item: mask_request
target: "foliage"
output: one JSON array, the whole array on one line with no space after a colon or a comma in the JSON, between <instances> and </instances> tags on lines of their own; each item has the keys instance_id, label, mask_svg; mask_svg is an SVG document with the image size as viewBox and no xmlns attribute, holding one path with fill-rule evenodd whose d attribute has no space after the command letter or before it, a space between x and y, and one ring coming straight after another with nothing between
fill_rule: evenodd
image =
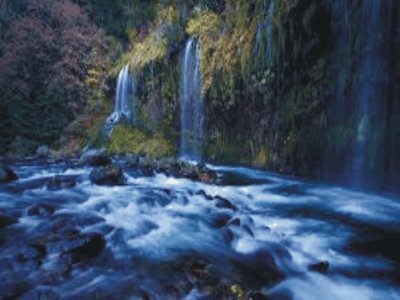
<instances>
[{"instance_id":1,"label":"foliage","mask_svg":"<svg viewBox=\"0 0 400 300\"><path fill-rule=\"evenodd\" d=\"M153 135L147 135L138 129L131 127L123 125L118 125L113 128L108 147L108 151L112 153L125 154L131 153L147 155L154 158L166 157L174 154L174 149L172 145L166 140L161 136L157 134Z\"/></svg>"},{"instance_id":2,"label":"foliage","mask_svg":"<svg viewBox=\"0 0 400 300\"><path fill-rule=\"evenodd\" d=\"M157 1L149 0L144 1L142 0L120 0L111 2L107 0L73 0L78 4L85 7L92 20L99 26L105 29L107 34L121 40L125 40L128 38L131 28L140 28L152 22L156 13L156 6L154 5Z\"/></svg>"},{"instance_id":3,"label":"foliage","mask_svg":"<svg viewBox=\"0 0 400 300\"><path fill-rule=\"evenodd\" d=\"M134 42L131 58L132 65L135 70L140 70L149 64L159 62L167 56L169 48L170 47L180 42L181 36L180 22L178 13L173 6L161 7L163 6L158 6L158 12L156 20L147 36L141 41Z\"/></svg>"},{"instance_id":4,"label":"foliage","mask_svg":"<svg viewBox=\"0 0 400 300\"><path fill-rule=\"evenodd\" d=\"M21 15L10 22L6 46L0 59L0 101L7 109L12 124L11 128L1 128L1 132L11 131L13 136L25 140L28 147L22 151L33 151L37 144L51 144L55 142L67 124L80 113L85 106L85 76L91 64L90 60L93 47L100 47L100 36L98 31L80 7L70 1L55 2L48 0L28 0L24 6Z\"/></svg>"}]
</instances>

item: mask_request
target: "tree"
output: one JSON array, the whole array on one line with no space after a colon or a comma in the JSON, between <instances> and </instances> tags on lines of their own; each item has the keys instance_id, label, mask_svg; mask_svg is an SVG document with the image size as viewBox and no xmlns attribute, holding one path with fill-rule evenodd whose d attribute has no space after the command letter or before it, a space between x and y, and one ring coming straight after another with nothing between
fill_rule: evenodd
<instances>
[{"instance_id":1,"label":"tree","mask_svg":"<svg viewBox=\"0 0 400 300\"><path fill-rule=\"evenodd\" d=\"M7 136L6 132L14 138L21 137L24 142L24 152L31 152L39 143L51 144L56 141L68 123L78 115L86 105L85 92L85 79L87 72L91 65L93 49L98 48L101 42L101 34L80 6L68 0L55 1L49 0L28 0L19 15L9 23L5 47L0 58L0 105L5 107L11 122L0 123L0 137Z\"/></svg>"}]
</instances>

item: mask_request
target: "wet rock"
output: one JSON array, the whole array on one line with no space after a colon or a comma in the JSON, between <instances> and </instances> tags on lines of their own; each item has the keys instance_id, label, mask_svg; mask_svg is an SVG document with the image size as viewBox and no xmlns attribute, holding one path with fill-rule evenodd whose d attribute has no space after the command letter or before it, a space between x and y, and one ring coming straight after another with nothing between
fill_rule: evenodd
<instances>
[{"instance_id":1,"label":"wet rock","mask_svg":"<svg viewBox=\"0 0 400 300\"><path fill-rule=\"evenodd\" d=\"M11 192L15 192L17 193L29 190L39 189L45 186L47 182L52 178L50 177L44 177L40 178L18 182L7 185L7 190Z\"/></svg>"},{"instance_id":2,"label":"wet rock","mask_svg":"<svg viewBox=\"0 0 400 300\"><path fill-rule=\"evenodd\" d=\"M78 247L74 247L69 250L68 252L72 253L81 257L90 258L94 258L104 249L106 242L104 238L101 234L95 233L89 233L79 237L77 238L78 244L77 242Z\"/></svg>"},{"instance_id":3,"label":"wet rock","mask_svg":"<svg viewBox=\"0 0 400 300\"><path fill-rule=\"evenodd\" d=\"M156 160L146 156L142 156L138 157L133 156L133 157L126 158L127 162L130 167L139 169L144 175L149 176L154 174L154 172L163 173L169 176L173 176L179 178L188 178L196 181L200 181L206 183L217 183L217 176L215 172L209 169L203 164L194 164L181 161L173 158L169 158Z\"/></svg>"},{"instance_id":4,"label":"wet rock","mask_svg":"<svg viewBox=\"0 0 400 300\"><path fill-rule=\"evenodd\" d=\"M308 270L311 271L322 273L327 273L330 265L328 261L322 261L317 263L316 263L308 266Z\"/></svg>"},{"instance_id":5,"label":"wet rock","mask_svg":"<svg viewBox=\"0 0 400 300\"><path fill-rule=\"evenodd\" d=\"M34 204L27 208L26 210L26 214L29 216L35 216L46 217L50 216L54 213L55 209L52 205L46 204L42 203L44 204Z\"/></svg>"},{"instance_id":6,"label":"wet rock","mask_svg":"<svg viewBox=\"0 0 400 300\"><path fill-rule=\"evenodd\" d=\"M0 165L0 183L2 183L14 181L18 179L17 175L15 174L13 170L11 170L8 166L2 165Z\"/></svg>"},{"instance_id":7,"label":"wet rock","mask_svg":"<svg viewBox=\"0 0 400 300\"><path fill-rule=\"evenodd\" d=\"M222 176L219 180L221 184L231 186L246 186L258 184L269 184L273 182L269 179L265 178L254 178L245 174L238 173L234 172L224 172L223 171Z\"/></svg>"},{"instance_id":8,"label":"wet rock","mask_svg":"<svg viewBox=\"0 0 400 300\"><path fill-rule=\"evenodd\" d=\"M104 219L98 216L91 214L62 213L64 214L58 214L53 217L51 221L51 228L53 232L68 232L75 231L79 228L87 227L93 225L98 224L105 221Z\"/></svg>"},{"instance_id":9,"label":"wet rock","mask_svg":"<svg viewBox=\"0 0 400 300\"><path fill-rule=\"evenodd\" d=\"M217 196L214 198L216 201L216 207L224 209L228 209L236 212L237 211L237 207L235 206L228 200L219 196Z\"/></svg>"},{"instance_id":10,"label":"wet rock","mask_svg":"<svg viewBox=\"0 0 400 300\"><path fill-rule=\"evenodd\" d=\"M231 216L230 214L226 214L222 213L220 214L216 214L211 217L211 226L214 228L221 228L227 225L227 224L231 218Z\"/></svg>"},{"instance_id":11,"label":"wet rock","mask_svg":"<svg viewBox=\"0 0 400 300\"><path fill-rule=\"evenodd\" d=\"M249 298L253 300L270 300L270 298L261 292L256 292L254 291L250 293L250 297Z\"/></svg>"},{"instance_id":12,"label":"wet rock","mask_svg":"<svg viewBox=\"0 0 400 300\"><path fill-rule=\"evenodd\" d=\"M141 205L145 204L151 207L159 206L164 207L170 204L172 200L170 196L166 193L162 191L147 191L145 196L141 197L137 199L137 203Z\"/></svg>"},{"instance_id":13,"label":"wet rock","mask_svg":"<svg viewBox=\"0 0 400 300\"><path fill-rule=\"evenodd\" d=\"M224 241L228 244L229 244L233 241L234 237L234 235L231 229L227 228L223 228L221 231L221 236Z\"/></svg>"},{"instance_id":14,"label":"wet rock","mask_svg":"<svg viewBox=\"0 0 400 300\"><path fill-rule=\"evenodd\" d=\"M72 188L76 186L76 182L77 176L62 176L58 175L54 177L47 181L46 186L49 191L56 191L64 189Z\"/></svg>"},{"instance_id":15,"label":"wet rock","mask_svg":"<svg viewBox=\"0 0 400 300\"><path fill-rule=\"evenodd\" d=\"M17 219L12 216L11 216L0 214L0 228L3 228L10 225L14 224L18 222L18 219Z\"/></svg>"},{"instance_id":16,"label":"wet rock","mask_svg":"<svg viewBox=\"0 0 400 300\"><path fill-rule=\"evenodd\" d=\"M43 247L37 247L31 246L23 249L19 252L16 259L22 262L34 261L39 262L46 254L46 249Z\"/></svg>"},{"instance_id":17,"label":"wet rock","mask_svg":"<svg viewBox=\"0 0 400 300\"><path fill-rule=\"evenodd\" d=\"M253 285L262 286L275 284L285 277L284 271L278 268L278 267L291 259L289 252L283 247L276 243L265 243L264 247L253 252L239 256L237 263L238 267L240 264L240 272L243 280L247 281Z\"/></svg>"},{"instance_id":18,"label":"wet rock","mask_svg":"<svg viewBox=\"0 0 400 300\"><path fill-rule=\"evenodd\" d=\"M53 288L44 286L40 286L38 287L24 295L21 299L22 300L60 300L61 298L60 294Z\"/></svg>"},{"instance_id":19,"label":"wet rock","mask_svg":"<svg viewBox=\"0 0 400 300\"><path fill-rule=\"evenodd\" d=\"M138 165L139 156L135 154L128 154L125 159L127 165L133 168L136 168Z\"/></svg>"},{"instance_id":20,"label":"wet rock","mask_svg":"<svg viewBox=\"0 0 400 300\"><path fill-rule=\"evenodd\" d=\"M78 164L82 166L90 166L94 167L105 166L111 163L111 160L104 149L96 149L94 150L89 150L82 154L82 155L79 160Z\"/></svg>"},{"instance_id":21,"label":"wet rock","mask_svg":"<svg viewBox=\"0 0 400 300\"><path fill-rule=\"evenodd\" d=\"M200 191L196 192L196 196L197 195L204 197L204 198L209 201L213 200L213 197L212 196L207 194L204 190L198 190Z\"/></svg>"},{"instance_id":22,"label":"wet rock","mask_svg":"<svg viewBox=\"0 0 400 300\"><path fill-rule=\"evenodd\" d=\"M228 225L236 226L240 226L241 224L241 220L239 218L235 218L233 219L230 221L229 221Z\"/></svg>"},{"instance_id":23,"label":"wet rock","mask_svg":"<svg viewBox=\"0 0 400 300\"><path fill-rule=\"evenodd\" d=\"M47 237L43 240L34 245L37 247L44 246L47 253L57 253L72 254L80 258L95 258L103 249L106 243L105 240L101 234L92 232L90 233L54 234Z\"/></svg>"},{"instance_id":24,"label":"wet rock","mask_svg":"<svg viewBox=\"0 0 400 300\"><path fill-rule=\"evenodd\" d=\"M91 182L97 185L109 186L122 185L124 184L124 176L121 167L117 165L113 164L114 165L109 165L105 167L100 167L95 169L91 172L89 177L90 177Z\"/></svg>"},{"instance_id":25,"label":"wet rock","mask_svg":"<svg viewBox=\"0 0 400 300\"><path fill-rule=\"evenodd\" d=\"M20 278L25 278L29 275L25 272L17 272L10 270L10 272L7 272L6 276L0 276L0 299L4 300L13 299L21 299L21 295L23 295L30 287L30 286L26 279L25 281ZM33 297L29 299L34 299Z\"/></svg>"},{"instance_id":26,"label":"wet rock","mask_svg":"<svg viewBox=\"0 0 400 300\"><path fill-rule=\"evenodd\" d=\"M50 151L49 152L49 147L46 145L41 145L43 146L39 146L36 151L36 156L39 158L45 158L49 157Z\"/></svg>"},{"instance_id":27,"label":"wet rock","mask_svg":"<svg viewBox=\"0 0 400 300\"><path fill-rule=\"evenodd\" d=\"M249 228L251 227L247 225L243 225L241 228L251 236L254 237L254 234L251 228Z\"/></svg>"}]
</instances>

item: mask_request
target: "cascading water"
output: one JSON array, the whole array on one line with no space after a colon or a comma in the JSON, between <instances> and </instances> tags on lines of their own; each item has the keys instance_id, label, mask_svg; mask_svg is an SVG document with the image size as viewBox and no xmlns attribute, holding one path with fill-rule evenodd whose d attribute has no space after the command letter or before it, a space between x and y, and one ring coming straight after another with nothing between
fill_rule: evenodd
<instances>
[{"instance_id":1,"label":"cascading water","mask_svg":"<svg viewBox=\"0 0 400 300\"><path fill-rule=\"evenodd\" d=\"M135 83L133 77L130 76L129 71L129 65L126 65L120 72L118 76L117 83L115 101L115 106L114 111L108 118L106 122L106 129L107 133L110 133L114 125L120 122L127 122L131 121L134 117L134 110L133 112L134 105L132 105L131 101L135 92Z\"/></svg>"},{"instance_id":2,"label":"cascading water","mask_svg":"<svg viewBox=\"0 0 400 300\"><path fill-rule=\"evenodd\" d=\"M255 40L254 52L257 53L259 50L263 41L264 44L265 56L270 61L272 57L272 19L275 6L274 0L263 0L262 9L262 15L259 22L258 22Z\"/></svg>"},{"instance_id":3,"label":"cascading water","mask_svg":"<svg viewBox=\"0 0 400 300\"><path fill-rule=\"evenodd\" d=\"M391 135L393 124L389 124L397 112L389 110L390 103L396 103L397 93L390 95L391 86L394 82L390 64L393 59L393 47L396 43L396 34L393 34L393 30L398 24L394 11L395 6L394 1L381 1L367 0L359 2L344 0L339 1L333 0L332 4L334 35L336 39L335 69L336 79L335 103L331 109L330 114L337 132L351 132L352 140L350 147L345 151L348 158L344 159L344 154L338 154L331 150L327 152L331 163L328 163L330 169L340 168L334 172L354 186L361 187L369 186L380 180L383 185L386 179L392 177L389 173L389 166L396 160L394 155L385 152L386 145L391 145L396 136ZM337 164L340 160L347 165Z\"/></svg>"},{"instance_id":4,"label":"cascading water","mask_svg":"<svg viewBox=\"0 0 400 300\"><path fill-rule=\"evenodd\" d=\"M200 44L195 40L191 38L186 43L185 50L182 63L180 89L180 105L181 131L180 154L181 158L200 161L202 156L203 125L204 115L203 100L201 90L200 59Z\"/></svg>"}]
</instances>

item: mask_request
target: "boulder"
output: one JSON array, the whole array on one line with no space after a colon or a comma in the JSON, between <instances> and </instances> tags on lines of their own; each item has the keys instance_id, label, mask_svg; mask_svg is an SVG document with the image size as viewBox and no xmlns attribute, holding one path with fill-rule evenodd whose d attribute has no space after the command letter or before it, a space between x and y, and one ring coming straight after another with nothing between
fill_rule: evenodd
<instances>
[{"instance_id":1,"label":"boulder","mask_svg":"<svg viewBox=\"0 0 400 300\"><path fill-rule=\"evenodd\" d=\"M256 286L271 286L282 280L285 276L284 270L280 269L280 267L286 264L291 258L289 252L284 248L278 244L274 243L265 243L265 248L258 249L253 252L239 255L238 260L239 265L241 264L240 272L244 280L248 280Z\"/></svg>"},{"instance_id":2,"label":"boulder","mask_svg":"<svg viewBox=\"0 0 400 300\"><path fill-rule=\"evenodd\" d=\"M36 151L36 156L39 158L48 158L50 153L49 148L47 145L41 145L43 146L39 146Z\"/></svg>"},{"instance_id":3,"label":"boulder","mask_svg":"<svg viewBox=\"0 0 400 300\"><path fill-rule=\"evenodd\" d=\"M329 265L330 266L328 261L322 261L317 263L309 265L308 268L309 271L317 272L322 273L327 273L329 269Z\"/></svg>"},{"instance_id":4,"label":"boulder","mask_svg":"<svg viewBox=\"0 0 400 300\"><path fill-rule=\"evenodd\" d=\"M38 262L46 255L46 251L44 247L39 247L27 246L29 247L22 248L19 252L16 258L17 258L18 261L23 262L34 261Z\"/></svg>"},{"instance_id":5,"label":"boulder","mask_svg":"<svg viewBox=\"0 0 400 300\"><path fill-rule=\"evenodd\" d=\"M66 176L56 175L56 176L47 181L46 185L48 190L53 191L57 191L63 189L72 188L76 186L76 182L77 176Z\"/></svg>"},{"instance_id":6,"label":"boulder","mask_svg":"<svg viewBox=\"0 0 400 300\"><path fill-rule=\"evenodd\" d=\"M195 193L195 195L198 195L204 197L206 200L211 201L213 200L213 197L205 192L204 190L200 190Z\"/></svg>"},{"instance_id":7,"label":"boulder","mask_svg":"<svg viewBox=\"0 0 400 300\"><path fill-rule=\"evenodd\" d=\"M228 209L236 212L237 211L237 207L230 202L230 201L219 196L217 196L214 198L216 202L216 207L219 208L224 209Z\"/></svg>"},{"instance_id":8,"label":"boulder","mask_svg":"<svg viewBox=\"0 0 400 300\"><path fill-rule=\"evenodd\" d=\"M17 183L12 183L6 186L6 187L9 192L17 192L15 193L22 192L28 190L32 190L41 188L45 186L47 182L52 178L50 177L41 177L43 178L38 178L15 182Z\"/></svg>"},{"instance_id":9,"label":"boulder","mask_svg":"<svg viewBox=\"0 0 400 300\"><path fill-rule=\"evenodd\" d=\"M67 232L76 231L76 228L80 228L90 226L101 223L105 221L103 218L93 214L81 213L82 214L76 213L63 213L55 215L51 219L51 227L52 231L58 233L63 232Z\"/></svg>"},{"instance_id":10,"label":"boulder","mask_svg":"<svg viewBox=\"0 0 400 300\"><path fill-rule=\"evenodd\" d=\"M17 175L15 174L13 170L11 170L8 166L2 165L0 165L0 183L9 182L14 181L18 179Z\"/></svg>"},{"instance_id":11,"label":"boulder","mask_svg":"<svg viewBox=\"0 0 400 300\"><path fill-rule=\"evenodd\" d=\"M47 217L53 214L55 210L56 209L52 206L48 204L34 204L27 208L26 213L29 216L34 216Z\"/></svg>"},{"instance_id":12,"label":"boulder","mask_svg":"<svg viewBox=\"0 0 400 300\"><path fill-rule=\"evenodd\" d=\"M155 161L151 158L146 156L142 156L137 159L137 167L142 168L152 169L156 167L156 165Z\"/></svg>"},{"instance_id":13,"label":"boulder","mask_svg":"<svg viewBox=\"0 0 400 300\"><path fill-rule=\"evenodd\" d=\"M91 182L97 185L108 186L123 185L124 183L124 176L121 167L115 164L114 164L103 167L100 167L95 169L91 172L89 177L90 177Z\"/></svg>"},{"instance_id":14,"label":"boulder","mask_svg":"<svg viewBox=\"0 0 400 300\"><path fill-rule=\"evenodd\" d=\"M214 228L221 228L227 225L232 216L229 214L224 213L220 213L211 216L211 226Z\"/></svg>"},{"instance_id":15,"label":"boulder","mask_svg":"<svg viewBox=\"0 0 400 300\"><path fill-rule=\"evenodd\" d=\"M74 233L65 233L53 234L33 245L37 247L40 246L44 246L46 250L46 253L57 253L72 254L78 258L85 259L91 259L96 257L104 248L106 243L104 238L101 234L93 232L83 233L76 232Z\"/></svg>"},{"instance_id":16,"label":"boulder","mask_svg":"<svg viewBox=\"0 0 400 300\"><path fill-rule=\"evenodd\" d=\"M4 215L0 214L0 228L1 228L17 223L18 221L17 219L11 216Z\"/></svg>"},{"instance_id":17,"label":"boulder","mask_svg":"<svg viewBox=\"0 0 400 300\"><path fill-rule=\"evenodd\" d=\"M82 155L79 160L79 165L84 166L91 166L96 167L101 166L105 166L111 163L111 160L104 149L96 149L92 150L89 150L82 154Z\"/></svg>"}]
</instances>

